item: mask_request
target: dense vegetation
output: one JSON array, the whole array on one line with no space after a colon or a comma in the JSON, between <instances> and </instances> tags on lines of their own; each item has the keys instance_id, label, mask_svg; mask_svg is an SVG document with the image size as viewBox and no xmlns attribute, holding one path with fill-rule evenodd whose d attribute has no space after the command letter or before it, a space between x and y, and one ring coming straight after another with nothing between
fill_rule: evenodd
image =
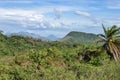
<instances>
[{"instance_id":1,"label":"dense vegetation","mask_svg":"<svg viewBox=\"0 0 120 80\"><path fill-rule=\"evenodd\" d=\"M107 30L104 26L103 24L103 26L104 34L100 34L97 36L101 37L101 38L100 42L104 42L103 48L104 47L106 49L108 54L110 55L111 59L113 58L116 62L119 61L120 57L120 28L115 25L110 28L107 28Z\"/></svg>"},{"instance_id":2,"label":"dense vegetation","mask_svg":"<svg viewBox=\"0 0 120 80\"><path fill-rule=\"evenodd\" d=\"M120 71L120 65L114 62L114 60L110 60L110 57L107 53L106 55L106 50L105 50L100 46L102 45L97 45L77 44L79 43L76 44L64 42L57 42L59 41L51 42L47 42L40 40L34 39L29 37L15 36L16 35L8 37L2 34L2 31L0 34L0 80L120 80L120 75L119 77Z\"/></svg>"}]
</instances>

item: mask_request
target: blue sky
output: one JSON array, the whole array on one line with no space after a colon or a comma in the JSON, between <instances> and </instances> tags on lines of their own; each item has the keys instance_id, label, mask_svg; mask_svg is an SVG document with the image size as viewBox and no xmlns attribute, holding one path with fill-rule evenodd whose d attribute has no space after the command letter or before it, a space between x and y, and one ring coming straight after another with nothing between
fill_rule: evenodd
<instances>
[{"instance_id":1,"label":"blue sky","mask_svg":"<svg viewBox=\"0 0 120 80\"><path fill-rule=\"evenodd\" d=\"M103 33L101 24L103 24L107 27L114 25L120 26L120 0L1 0L0 3L0 30L2 30L6 33L9 33L26 32L38 34L42 36L47 36L52 34L56 36L61 37L65 36L68 32L73 31L78 31L92 33L98 34L96 33Z\"/></svg>"}]
</instances>

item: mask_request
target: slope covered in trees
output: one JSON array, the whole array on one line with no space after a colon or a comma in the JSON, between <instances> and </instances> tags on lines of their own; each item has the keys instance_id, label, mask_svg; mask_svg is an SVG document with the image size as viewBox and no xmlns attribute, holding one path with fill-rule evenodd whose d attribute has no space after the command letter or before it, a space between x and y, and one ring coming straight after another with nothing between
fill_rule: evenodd
<instances>
[{"instance_id":1,"label":"slope covered in trees","mask_svg":"<svg viewBox=\"0 0 120 80\"><path fill-rule=\"evenodd\" d=\"M73 31L69 33L62 39L60 41L64 42L65 40L65 42L76 43L88 44L92 44L95 43L95 40L98 39L98 36L94 34L90 33L80 32Z\"/></svg>"},{"instance_id":2,"label":"slope covered in trees","mask_svg":"<svg viewBox=\"0 0 120 80\"><path fill-rule=\"evenodd\" d=\"M19 36L12 36L8 37L4 35L1 32L0 37L0 80L119 80L120 78L119 73L120 75L120 65L115 63L115 62L110 60L110 56L106 54L106 52L101 46L81 44L76 44L64 42L56 42L58 41L52 42L47 42L40 40L35 39L27 37Z\"/></svg>"}]
</instances>

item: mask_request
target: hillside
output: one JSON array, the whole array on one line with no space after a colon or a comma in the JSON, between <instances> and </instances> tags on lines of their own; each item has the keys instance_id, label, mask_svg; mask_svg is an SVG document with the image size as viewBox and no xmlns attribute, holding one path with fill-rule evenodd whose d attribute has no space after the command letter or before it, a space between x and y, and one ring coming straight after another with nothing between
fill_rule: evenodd
<instances>
[{"instance_id":1,"label":"hillside","mask_svg":"<svg viewBox=\"0 0 120 80\"><path fill-rule=\"evenodd\" d=\"M32 48L33 48L33 47L38 49L43 48L40 46L46 46L49 44L45 41L40 40L42 39L37 39L25 36L15 35L8 36L4 35L1 33L0 34L0 55L14 55L18 53L25 52L23 51L27 51Z\"/></svg>"},{"instance_id":2,"label":"hillside","mask_svg":"<svg viewBox=\"0 0 120 80\"><path fill-rule=\"evenodd\" d=\"M94 43L96 39L98 39L97 35L91 33L79 32L73 31L69 33L65 36L65 37L60 40L62 42L67 42L74 43L78 43L89 44Z\"/></svg>"},{"instance_id":3,"label":"hillside","mask_svg":"<svg viewBox=\"0 0 120 80\"><path fill-rule=\"evenodd\" d=\"M116 65L114 61L110 60L108 55L106 54L105 50L101 50L101 47L99 46L88 45L76 44L77 45L61 42L56 41L52 42L47 42L40 40L28 37L15 35L13 36L9 36L9 37L0 33L0 80L112 80L120 80L119 74L120 70L120 65Z\"/></svg>"}]
</instances>

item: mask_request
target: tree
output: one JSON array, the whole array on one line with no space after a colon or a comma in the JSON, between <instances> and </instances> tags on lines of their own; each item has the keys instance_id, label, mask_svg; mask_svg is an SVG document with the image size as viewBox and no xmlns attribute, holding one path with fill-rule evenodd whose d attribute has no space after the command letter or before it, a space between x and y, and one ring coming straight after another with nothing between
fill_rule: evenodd
<instances>
[{"instance_id":1,"label":"tree","mask_svg":"<svg viewBox=\"0 0 120 80\"><path fill-rule=\"evenodd\" d=\"M105 28L103 24L102 27L103 25L104 34L98 34L98 35L101 39L97 41L100 42L104 42L103 46L106 51L107 51L108 55L110 55L110 58L116 60L114 61L118 61L120 58L120 28L115 25L114 25L111 27Z\"/></svg>"}]
</instances>

